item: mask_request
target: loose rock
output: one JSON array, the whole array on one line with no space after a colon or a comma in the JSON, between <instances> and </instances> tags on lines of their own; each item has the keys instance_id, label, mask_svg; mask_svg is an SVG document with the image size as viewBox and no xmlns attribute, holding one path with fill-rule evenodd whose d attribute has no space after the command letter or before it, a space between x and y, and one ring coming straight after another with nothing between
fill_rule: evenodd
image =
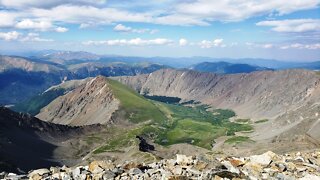
<instances>
[{"instance_id":1,"label":"loose rock","mask_svg":"<svg viewBox=\"0 0 320 180\"><path fill-rule=\"evenodd\" d=\"M239 179L277 179L292 180L296 179L307 180L320 180L320 152L316 152L306 153L302 152L283 155L278 155L272 152L267 152L263 154L246 157L229 157L223 158L207 157L203 156L199 157L194 157L178 154L176 159L166 159L148 164L139 164L132 162L128 162L116 166L113 162L99 161L93 161L88 166L66 167L52 167L49 169L42 169L34 170L26 175L19 175L12 173L8 173L4 172L0 173L0 178L7 180L17 180L24 179L37 180L44 179L67 180L71 179L84 180L105 180L114 179L118 180L127 179L153 179L184 180L195 179L199 180L212 179L218 180Z\"/></svg>"}]
</instances>

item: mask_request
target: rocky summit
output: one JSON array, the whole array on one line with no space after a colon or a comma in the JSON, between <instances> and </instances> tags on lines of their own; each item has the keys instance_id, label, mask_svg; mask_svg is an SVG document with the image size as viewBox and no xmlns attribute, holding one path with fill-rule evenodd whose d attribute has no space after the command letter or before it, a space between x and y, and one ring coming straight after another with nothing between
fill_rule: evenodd
<instances>
[{"instance_id":1,"label":"rocky summit","mask_svg":"<svg viewBox=\"0 0 320 180\"><path fill-rule=\"evenodd\" d=\"M103 179L164 179L173 180L196 179L214 179L218 180L222 179L226 180L231 179L287 179L316 180L320 179L320 151L306 152L301 152L279 155L269 151L263 154L246 157L218 157L218 155L209 155L189 156L177 154L175 159L165 159L148 164L140 164L131 162L127 162L117 165L110 161L94 161L85 166L67 167L52 167L48 169L39 169L30 171L28 174L20 175L3 172L0 175L0 179L28 179L32 180L47 179L84 179L82 180L92 179L96 180Z\"/></svg>"},{"instance_id":2,"label":"rocky summit","mask_svg":"<svg viewBox=\"0 0 320 180\"><path fill-rule=\"evenodd\" d=\"M57 98L47 106L43 108L37 116L40 120L48 121L53 123L73 126L90 125L99 123L103 124L109 121L111 117L113 112L117 110L119 105L119 101L115 98L109 85L106 78L102 76L97 77L92 79L85 84L81 85L73 91Z\"/></svg>"}]
</instances>

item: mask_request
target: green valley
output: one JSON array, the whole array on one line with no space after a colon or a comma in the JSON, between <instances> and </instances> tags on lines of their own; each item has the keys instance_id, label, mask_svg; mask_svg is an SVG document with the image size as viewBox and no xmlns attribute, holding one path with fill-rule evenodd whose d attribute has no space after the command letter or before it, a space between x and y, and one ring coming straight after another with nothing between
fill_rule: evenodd
<instances>
[{"instance_id":1,"label":"green valley","mask_svg":"<svg viewBox=\"0 0 320 180\"><path fill-rule=\"evenodd\" d=\"M151 121L138 124L136 128L125 130L122 129L120 135L106 141L104 145L96 149L93 153L98 154L103 152L118 151L125 147L131 146L136 140L137 135L142 136L160 145L165 146L182 143L187 143L208 149L211 149L215 139L221 136L233 136L235 132L246 131L250 131L254 128L249 124L243 124L229 121L229 118L234 117L235 113L230 110L217 109L211 110L210 107L204 105L194 104L191 106L186 106L176 103L170 104L144 98L135 92L119 83L114 81L109 81L116 96L121 94L121 98L122 108L134 114L132 114L130 121L135 122L144 122L148 116ZM136 111L133 107L137 107L140 106L141 111Z\"/></svg>"}]
</instances>

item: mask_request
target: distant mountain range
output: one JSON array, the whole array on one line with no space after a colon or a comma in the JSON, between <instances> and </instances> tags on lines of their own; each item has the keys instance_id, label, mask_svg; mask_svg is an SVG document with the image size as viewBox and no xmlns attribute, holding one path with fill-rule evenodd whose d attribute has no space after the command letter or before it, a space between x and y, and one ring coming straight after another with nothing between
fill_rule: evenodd
<instances>
[{"instance_id":1,"label":"distant mountain range","mask_svg":"<svg viewBox=\"0 0 320 180\"><path fill-rule=\"evenodd\" d=\"M270 59L247 58L236 59L224 58L197 57L184 57L180 58L164 57L152 57L148 58L140 57L131 57L113 56L108 57L103 57L104 61L116 60L126 62L143 62L160 63L171 67L178 68L187 68L193 65L204 62L226 62L236 64L245 64L262 67L274 69L285 69L302 68L312 70L320 70L320 61L310 62L302 62L282 61Z\"/></svg>"},{"instance_id":2,"label":"distant mountain range","mask_svg":"<svg viewBox=\"0 0 320 180\"><path fill-rule=\"evenodd\" d=\"M227 58L197 57L179 57L175 58L171 57L142 57L110 55L99 55L92 53L81 51L70 51L48 50L39 51L29 52L20 53L21 56L28 57L32 59L42 60L54 62L62 64L77 64L81 62L90 62L94 61L101 62L115 62L136 63L147 62L161 64L176 68L187 68L196 64L204 62L226 62L234 64L247 64L249 65L275 69L301 68L313 70L320 70L320 61L309 62L297 61L283 61L271 59L251 58L241 58L237 59Z\"/></svg>"},{"instance_id":3,"label":"distant mountain range","mask_svg":"<svg viewBox=\"0 0 320 180\"><path fill-rule=\"evenodd\" d=\"M221 74L229 74L244 73L248 73L256 71L270 70L274 70L270 68L258 67L260 66L254 66L247 64L236 64L224 62L203 62L190 67L190 69L202 72L209 72Z\"/></svg>"},{"instance_id":4,"label":"distant mountain range","mask_svg":"<svg viewBox=\"0 0 320 180\"><path fill-rule=\"evenodd\" d=\"M0 56L0 93L4 94L0 98L0 104L4 105L13 104L27 99L42 92L51 86L58 84L66 80L79 79L101 75L109 77L112 76L131 76L150 73L160 69L171 67L178 68L190 68L197 71L227 74L242 73L247 73L255 71L272 70L297 68L301 68L313 70L320 70L320 62L301 63L295 62L285 62L273 60L257 59L218 59L202 57L177 58L155 57L131 57L117 56L97 55L92 53L80 51L65 51L48 50L30 53L29 57L7 56Z\"/></svg>"},{"instance_id":5,"label":"distant mountain range","mask_svg":"<svg viewBox=\"0 0 320 180\"><path fill-rule=\"evenodd\" d=\"M43 91L52 86L60 83L66 80L87 78L88 77L94 77L98 75L111 76L134 75L153 72L162 68L167 68L168 66L146 62L142 63L108 62L96 62L93 60L89 60L80 55L87 55L82 51L78 57L83 59L79 61L77 59L75 62L71 56L75 56L75 53L60 53L61 59L58 54L54 55L48 55L49 59L41 58L29 58L13 56L0 56L0 93L2 94L0 97L0 105L14 104L27 99ZM54 60L50 58L54 56ZM70 61L74 63L66 63ZM59 62L67 62L61 64ZM88 61L90 62L83 62Z\"/></svg>"}]
</instances>

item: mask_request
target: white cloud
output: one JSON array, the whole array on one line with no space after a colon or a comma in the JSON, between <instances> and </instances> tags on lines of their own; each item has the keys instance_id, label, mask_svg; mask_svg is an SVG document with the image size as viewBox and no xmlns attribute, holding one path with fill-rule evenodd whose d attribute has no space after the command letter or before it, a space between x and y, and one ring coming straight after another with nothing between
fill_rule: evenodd
<instances>
[{"instance_id":1,"label":"white cloud","mask_svg":"<svg viewBox=\"0 0 320 180\"><path fill-rule=\"evenodd\" d=\"M283 50L288 49L302 49L315 50L320 49L320 43L308 44L297 43L285 44L280 44L262 43L254 43L249 42L245 43L250 49L253 48L261 48L268 49L272 48L283 49Z\"/></svg>"},{"instance_id":2,"label":"white cloud","mask_svg":"<svg viewBox=\"0 0 320 180\"><path fill-rule=\"evenodd\" d=\"M89 6L60 5L51 9L40 9L38 8L32 9L30 13L34 16L43 19L49 19L52 21L57 21L61 22L70 23L83 24L83 22L86 22L85 25L108 24L121 21L128 22L151 22L152 18L150 14L138 13L132 13L125 11L120 10L113 8L100 8Z\"/></svg>"},{"instance_id":3,"label":"white cloud","mask_svg":"<svg viewBox=\"0 0 320 180\"><path fill-rule=\"evenodd\" d=\"M275 46L272 44L265 44L261 46L266 49L273 48Z\"/></svg>"},{"instance_id":4,"label":"white cloud","mask_svg":"<svg viewBox=\"0 0 320 180\"><path fill-rule=\"evenodd\" d=\"M201 48L211 48L212 46L212 42L211 41L203 40L199 43Z\"/></svg>"},{"instance_id":5,"label":"white cloud","mask_svg":"<svg viewBox=\"0 0 320 180\"><path fill-rule=\"evenodd\" d=\"M288 14L297 11L316 8L320 4L319 0L292 0L288 1L272 0L265 1L249 0L211 0L198 0L191 2L181 3L176 6L176 14L185 15L199 18L203 21L238 21L246 19L255 16L263 15L267 15L271 13L275 13L279 15Z\"/></svg>"},{"instance_id":6,"label":"white cloud","mask_svg":"<svg viewBox=\"0 0 320 180\"><path fill-rule=\"evenodd\" d=\"M1 3L5 6L12 7L10 6L17 7L29 6L35 8L27 8L20 11L26 13L25 18L29 18L44 19L49 20L54 22L57 21L67 23L74 23L79 24L81 28L92 26L108 24L116 22L140 22L157 24L176 25L208 25L209 23L205 22L200 19L185 15L175 14L161 15L160 11L165 12L164 10L157 11L153 12L133 12L115 8L104 8L92 6L87 4L79 3L74 3L77 1L74 0L72 4L67 1L64 3L55 3L55 6L51 5L49 7L51 8L46 8L46 3L42 3L38 0L28 0L23 3L17 0L11 1L6 3ZM157 30L151 30L154 34ZM36 1L39 1L38 5L37 5Z\"/></svg>"},{"instance_id":7,"label":"white cloud","mask_svg":"<svg viewBox=\"0 0 320 180\"><path fill-rule=\"evenodd\" d=\"M21 21L16 24L15 27L19 29L33 29L43 31L45 31L49 29L53 26L51 22L47 21L36 21L29 19L25 19Z\"/></svg>"},{"instance_id":8,"label":"white cloud","mask_svg":"<svg viewBox=\"0 0 320 180\"><path fill-rule=\"evenodd\" d=\"M158 24L175 25L208 25L208 23L203 22L199 20L195 20L191 17L180 16L159 16L150 12L148 13L142 13L132 12L121 10L114 8L99 8L91 6L78 6L72 5L66 4L68 5L62 5L49 9L45 9L35 8L30 11L31 15L40 19L48 19L52 21L57 21L66 23L79 24L79 28L87 28L93 26L109 24L116 22L138 22ZM158 29L136 29L122 25L123 24L118 24L115 30L126 32L142 33L147 32L151 34L158 32Z\"/></svg>"},{"instance_id":9,"label":"white cloud","mask_svg":"<svg viewBox=\"0 0 320 180\"><path fill-rule=\"evenodd\" d=\"M20 36L21 34L19 32L15 31L10 31L12 32L0 32L0 39L7 40L5 41L17 40Z\"/></svg>"},{"instance_id":10,"label":"white cloud","mask_svg":"<svg viewBox=\"0 0 320 180\"><path fill-rule=\"evenodd\" d=\"M156 17L151 21L156 24L173 25L181 25L186 26L195 25L206 26L211 24L207 22L202 18L199 18L191 15L179 14L171 14L173 15L162 16Z\"/></svg>"},{"instance_id":11,"label":"white cloud","mask_svg":"<svg viewBox=\"0 0 320 180\"><path fill-rule=\"evenodd\" d=\"M7 9L16 8L20 11L15 11L23 14L19 19L39 19L46 20L55 24L56 22L77 24L82 28L113 23L126 22L138 22L169 25L209 25L214 21L238 21L257 16L272 14L281 15L303 10L316 8L320 4L320 0L292 0L284 2L279 0L260 1L254 0L190 0L186 1L174 0L167 0L159 2L152 1L149 5L142 6L140 2L134 2L139 4L143 7L149 7L139 11L134 11L132 7L126 7L127 2L119 1L108 2L108 6L99 6L106 3L106 0L17 0L0 0L0 6L9 7ZM14 20L11 15L9 19L2 15L5 18L0 18L0 27L6 25L11 25ZM137 33L145 31L140 29L133 29ZM150 33L155 32L150 29Z\"/></svg>"},{"instance_id":12,"label":"white cloud","mask_svg":"<svg viewBox=\"0 0 320 180\"><path fill-rule=\"evenodd\" d=\"M315 43L317 44L309 44L305 45L305 48L308 49L313 50L320 49L320 43Z\"/></svg>"},{"instance_id":13,"label":"white cloud","mask_svg":"<svg viewBox=\"0 0 320 180\"><path fill-rule=\"evenodd\" d=\"M57 32L63 33L68 31L68 29L64 27L56 27L55 30Z\"/></svg>"},{"instance_id":14,"label":"white cloud","mask_svg":"<svg viewBox=\"0 0 320 180\"><path fill-rule=\"evenodd\" d=\"M8 32L0 32L0 39L7 41L15 41L28 42L50 42L54 41L52 39L48 39L40 38L39 34L37 33L28 33L27 35L23 35L23 34L16 31L12 31Z\"/></svg>"},{"instance_id":15,"label":"white cloud","mask_svg":"<svg viewBox=\"0 0 320 180\"><path fill-rule=\"evenodd\" d=\"M284 32L289 33L293 32L296 33L312 31L320 31L320 20L318 19L291 19L289 20L281 20L275 21L277 20L271 21L262 21L257 23L256 25L261 26L268 26L273 27L272 30L278 32Z\"/></svg>"},{"instance_id":16,"label":"white cloud","mask_svg":"<svg viewBox=\"0 0 320 180\"><path fill-rule=\"evenodd\" d=\"M114 29L115 31L128 32L129 32L133 29L131 27L127 27L121 24L119 24L115 26Z\"/></svg>"},{"instance_id":17,"label":"white cloud","mask_svg":"<svg viewBox=\"0 0 320 180\"><path fill-rule=\"evenodd\" d=\"M35 7L40 8L48 8L64 4L68 4L85 5L98 5L103 4L107 1L105 0L1 0L0 3L0 5L8 7L19 8L31 8Z\"/></svg>"},{"instance_id":18,"label":"white cloud","mask_svg":"<svg viewBox=\"0 0 320 180\"><path fill-rule=\"evenodd\" d=\"M80 29L84 29L90 27L91 25L87 23L81 23L79 27Z\"/></svg>"},{"instance_id":19,"label":"white cloud","mask_svg":"<svg viewBox=\"0 0 320 180\"><path fill-rule=\"evenodd\" d=\"M82 44L87 45L100 45L117 46L140 46L159 45L168 45L173 43L173 41L169 39L161 38L147 40L139 38L134 38L136 39L117 39L113 40L97 41L87 41L82 43Z\"/></svg>"},{"instance_id":20,"label":"white cloud","mask_svg":"<svg viewBox=\"0 0 320 180\"><path fill-rule=\"evenodd\" d=\"M31 14L35 17L49 19L53 21L82 24L81 26L101 24L108 24L116 22L141 22L157 24L174 25L208 25L213 21L240 21L254 16L267 15L276 11L279 14L285 14L301 10L316 8L319 3L319 0L292 0L285 3L279 1L279 0L262 1L248 0L249 1L237 0L232 1L228 0L215 1L217 0L196 0L196 1L185 3L178 3L172 4L173 8L162 9L158 9L154 11L146 12L136 12L128 10L113 8L102 8L86 5L64 4L48 9L35 8L31 10ZM87 22L84 25L83 22Z\"/></svg>"},{"instance_id":21,"label":"white cloud","mask_svg":"<svg viewBox=\"0 0 320 180\"><path fill-rule=\"evenodd\" d=\"M223 39L216 39L212 41L204 40L202 40L199 44L201 48L205 48L220 47L226 47L225 43L224 45L223 43Z\"/></svg>"},{"instance_id":22,"label":"white cloud","mask_svg":"<svg viewBox=\"0 0 320 180\"><path fill-rule=\"evenodd\" d=\"M20 39L19 40L23 42L51 42L55 40L51 39L40 38L38 33L28 33L26 36Z\"/></svg>"},{"instance_id":23,"label":"white cloud","mask_svg":"<svg viewBox=\"0 0 320 180\"><path fill-rule=\"evenodd\" d=\"M120 32L135 33L148 33L153 34L157 32L159 31L155 29L145 29L147 28L141 29L135 29L131 27L126 26L121 24L119 24L114 27L114 31Z\"/></svg>"},{"instance_id":24,"label":"white cloud","mask_svg":"<svg viewBox=\"0 0 320 180\"><path fill-rule=\"evenodd\" d=\"M185 46L189 43L188 42L186 39L182 38L179 40L179 45L181 46Z\"/></svg>"},{"instance_id":25,"label":"white cloud","mask_svg":"<svg viewBox=\"0 0 320 180\"><path fill-rule=\"evenodd\" d=\"M223 39L216 39L213 41L213 45L216 46L221 46L223 41Z\"/></svg>"},{"instance_id":26,"label":"white cloud","mask_svg":"<svg viewBox=\"0 0 320 180\"><path fill-rule=\"evenodd\" d=\"M320 43L310 44L292 43L294 44L284 45L279 48L282 49L304 49L315 50L320 49Z\"/></svg>"},{"instance_id":27,"label":"white cloud","mask_svg":"<svg viewBox=\"0 0 320 180\"><path fill-rule=\"evenodd\" d=\"M27 29L39 31L54 31L62 33L68 31L68 29L64 27L60 27L53 25L50 21L44 20L38 20L24 19L15 24L15 28L22 29Z\"/></svg>"},{"instance_id":28,"label":"white cloud","mask_svg":"<svg viewBox=\"0 0 320 180\"><path fill-rule=\"evenodd\" d=\"M15 23L15 18L19 15L15 13L8 12L4 11L6 12L0 12L0 27L10 27L14 25Z\"/></svg>"},{"instance_id":29,"label":"white cloud","mask_svg":"<svg viewBox=\"0 0 320 180\"><path fill-rule=\"evenodd\" d=\"M247 42L244 44L250 48L261 48L268 49L276 47L277 46L271 43L257 43Z\"/></svg>"}]
</instances>

